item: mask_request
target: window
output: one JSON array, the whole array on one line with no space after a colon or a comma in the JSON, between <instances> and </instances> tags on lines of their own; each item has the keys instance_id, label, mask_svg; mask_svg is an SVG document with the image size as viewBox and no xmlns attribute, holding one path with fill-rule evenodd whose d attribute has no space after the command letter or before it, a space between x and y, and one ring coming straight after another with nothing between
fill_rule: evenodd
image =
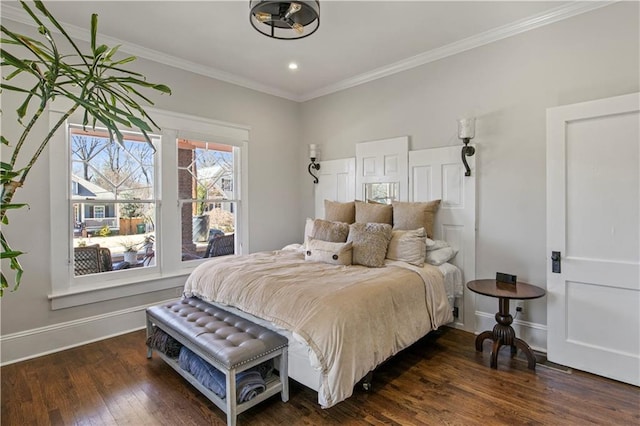
<instances>
[{"instance_id":1,"label":"window","mask_svg":"<svg viewBox=\"0 0 640 426\"><path fill-rule=\"evenodd\" d=\"M104 219L105 217L105 206L94 206L93 211L93 217L99 219Z\"/></svg>"},{"instance_id":2,"label":"window","mask_svg":"<svg viewBox=\"0 0 640 426\"><path fill-rule=\"evenodd\" d=\"M234 207L237 201L233 189L236 159L239 148L223 144L179 139L177 143L178 149L178 193L181 210L181 261L195 260L206 257L235 254L235 237L236 221ZM218 238L222 240L211 241Z\"/></svg>"},{"instance_id":3,"label":"window","mask_svg":"<svg viewBox=\"0 0 640 426\"><path fill-rule=\"evenodd\" d=\"M80 126L70 125L69 130L71 203L74 225L70 238L74 251L72 260L75 276L107 273L155 265L156 250L153 243L155 239L154 225L156 221L155 214L157 205L155 186L155 151L142 136L125 132L122 144L112 143L106 132L96 131L86 132Z\"/></svg>"},{"instance_id":4,"label":"window","mask_svg":"<svg viewBox=\"0 0 640 426\"><path fill-rule=\"evenodd\" d=\"M120 129L126 137L123 145L112 144L100 130L86 131L72 123L82 123L82 112L70 116L65 127L55 132L50 145L68 148L49 155L49 170L52 288L50 296L52 310L155 291L171 289L184 285L185 277L208 255L222 256L224 251L239 254L248 246L248 211L240 196L247 193L248 129L240 126L148 108L148 112L163 130L151 136L155 152L139 134ZM89 256L102 270L76 273L75 251L92 252ZM195 242L193 236L194 216L207 216L209 221ZM50 127L62 118L67 108L54 105L49 111ZM208 238L220 237L213 248L207 254ZM101 245L98 254L90 246ZM188 164L181 156L190 156ZM126 248L132 246L132 254L127 253ZM128 268L119 268L127 262Z\"/></svg>"},{"instance_id":5,"label":"window","mask_svg":"<svg viewBox=\"0 0 640 426\"><path fill-rule=\"evenodd\" d=\"M398 200L399 186L397 182L389 182L387 183L367 183L364 185L365 195L365 199L385 204L390 204L394 201Z\"/></svg>"}]
</instances>

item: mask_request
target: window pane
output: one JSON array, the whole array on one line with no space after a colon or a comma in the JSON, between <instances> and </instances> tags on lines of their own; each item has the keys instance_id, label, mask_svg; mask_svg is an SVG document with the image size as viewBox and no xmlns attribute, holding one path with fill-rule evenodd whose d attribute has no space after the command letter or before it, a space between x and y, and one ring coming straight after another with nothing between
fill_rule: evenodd
<instances>
[{"instance_id":1,"label":"window pane","mask_svg":"<svg viewBox=\"0 0 640 426\"><path fill-rule=\"evenodd\" d=\"M235 215L234 154L235 147L229 145L185 140L178 140L178 186L179 198L182 202L181 220L182 228L182 260L192 260L211 255L234 254ZM214 245L208 244L212 239L221 236L226 236L221 240L216 240ZM207 247L213 246L213 250L207 251ZM224 243L226 248L218 249Z\"/></svg>"},{"instance_id":2,"label":"window pane","mask_svg":"<svg viewBox=\"0 0 640 426\"><path fill-rule=\"evenodd\" d=\"M94 206L93 211L94 218L101 219L105 218L105 207L103 206Z\"/></svg>"},{"instance_id":3,"label":"window pane","mask_svg":"<svg viewBox=\"0 0 640 426\"><path fill-rule=\"evenodd\" d=\"M365 184L365 199L377 202L386 204L390 204L398 199L398 182L391 182L389 183L369 183Z\"/></svg>"},{"instance_id":4,"label":"window pane","mask_svg":"<svg viewBox=\"0 0 640 426\"><path fill-rule=\"evenodd\" d=\"M133 203L115 202L107 205L96 206L86 203L73 203L74 224L73 237L75 276L116 271L156 265L155 225L155 203ZM93 217L98 207L104 208L105 217ZM130 212L113 217L110 212Z\"/></svg>"},{"instance_id":5,"label":"window pane","mask_svg":"<svg viewBox=\"0 0 640 426\"><path fill-rule=\"evenodd\" d=\"M183 202L182 213L182 261L232 254L235 254L235 223L236 219L234 202L200 202ZM203 214L195 214L193 213L205 210ZM215 243L210 243L215 239ZM207 252L208 246L210 250Z\"/></svg>"},{"instance_id":6,"label":"window pane","mask_svg":"<svg viewBox=\"0 0 640 426\"><path fill-rule=\"evenodd\" d=\"M154 152L147 142L134 135L126 135L122 146L117 143L113 143L104 135L98 133L88 134L72 127L71 139L72 161L72 188L73 194L82 197L89 197L115 199L120 198L152 200L154 175L153 171L154 157ZM77 188L78 182L83 186L83 191Z\"/></svg>"},{"instance_id":7,"label":"window pane","mask_svg":"<svg viewBox=\"0 0 640 426\"><path fill-rule=\"evenodd\" d=\"M71 169L71 209L73 228L72 243L74 250L74 272L75 276L100 273L105 273L155 265L155 235L156 207L154 185L154 150L143 138L135 134L123 133L124 139L122 145L111 141L104 131L85 131L73 125L70 129Z\"/></svg>"}]
</instances>

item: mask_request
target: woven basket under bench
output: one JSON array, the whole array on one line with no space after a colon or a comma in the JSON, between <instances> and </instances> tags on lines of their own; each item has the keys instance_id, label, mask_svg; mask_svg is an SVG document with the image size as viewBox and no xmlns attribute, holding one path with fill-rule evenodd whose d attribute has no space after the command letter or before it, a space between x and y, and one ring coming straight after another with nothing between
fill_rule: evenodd
<instances>
[{"instance_id":1,"label":"woven basket under bench","mask_svg":"<svg viewBox=\"0 0 640 426\"><path fill-rule=\"evenodd\" d=\"M149 343L154 331L155 326L189 349L205 361L225 375L226 383L226 397L222 398L207 388L192 375L181 368L176 358L160 351L156 351L159 356L217 406L226 413L228 426L235 425L237 415L279 392L284 403L289 398L288 385L287 360L288 342L286 337L196 298L180 299L164 304L151 307L146 309L148 350L147 357L151 358L154 346ZM247 401L238 404L236 397L236 374L271 360L279 373L266 383L266 390Z\"/></svg>"}]
</instances>

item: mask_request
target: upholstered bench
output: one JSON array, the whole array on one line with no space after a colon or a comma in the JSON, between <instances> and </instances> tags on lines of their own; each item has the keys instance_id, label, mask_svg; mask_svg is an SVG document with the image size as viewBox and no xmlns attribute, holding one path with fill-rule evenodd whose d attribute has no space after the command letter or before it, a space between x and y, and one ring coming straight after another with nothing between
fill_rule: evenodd
<instances>
[{"instance_id":1,"label":"upholstered bench","mask_svg":"<svg viewBox=\"0 0 640 426\"><path fill-rule=\"evenodd\" d=\"M226 397L222 398L202 384L193 376L181 368L177 360L157 350L161 358L165 361L215 404L227 414L227 425L235 425L237 415L275 394L280 393L283 401L288 401L288 385L287 358L288 342L286 337L196 298L180 299L164 304L147 308L146 312L147 324L147 337L152 336L154 325L189 349L220 372L224 373L226 381ZM236 395L236 374L269 361L279 361L274 366L280 374L266 383L266 389L247 401L238 403ZM153 347L148 345L147 357L151 359Z\"/></svg>"}]
</instances>

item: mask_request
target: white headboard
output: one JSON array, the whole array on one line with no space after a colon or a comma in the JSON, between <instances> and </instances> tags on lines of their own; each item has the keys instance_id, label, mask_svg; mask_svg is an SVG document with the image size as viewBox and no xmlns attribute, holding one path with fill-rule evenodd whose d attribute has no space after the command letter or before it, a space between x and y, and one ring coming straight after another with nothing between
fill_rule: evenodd
<instances>
[{"instance_id":1,"label":"white headboard","mask_svg":"<svg viewBox=\"0 0 640 426\"><path fill-rule=\"evenodd\" d=\"M406 170L408 185L408 201L428 201L438 199L442 200L435 222L435 238L445 240L458 249L458 253L452 262L462 270L464 283L475 279L475 251L476 201L475 156L466 158L472 171L471 176L464 176L464 168L461 161L461 146L453 146L413 151L409 151L407 167L398 167ZM363 189L356 186L357 166L363 164L364 158L351 158L321 162L320 176L315 195L315 213L318 218L324 217L324 200L328 199L341 202L353 200L358 193L363 195ZM455 327L475 332L475 297L464 285L464 297L456 298L455 305L458 309ZM381 142L381 149L388 150L388 140L366 142L368 157L376 142ZM364 180L358 179L363 186Z\"/></svg>"},{"instance_id":2,"label":"white headboard","mask_svg":"<svg viewBox=\"0 0 640 426\"><path fill-rule=\"evenodd\" d=\"M315 187L315 218L324 218L324 200L326 199L341 202L347 202L355 199L356 177L356 159L353 157L344 159L324 161L320 163L321 166L318 172L318 183Z\"/></svg>"},{"instance_id":3,"label":"white headboard","mask_svg":"<svg viewBox=\"0 0 640 426\"><path fill-rule=\"evenodd\" d=\"M472 170L471 176L464 176L465 170L461 161L461 146L429 149L409 152L409 201L418 201L442 200L436 216L434 230L435 238L445 240L459 252L451 262L463 270L463 283L475 279L475 241L476 211L475 156L466 158ZM464 298L457 298L455 304L458 308L458 316L456 320L456 327L475 332L475 297L464 285Z\"/></svg>"}]
</instances>

